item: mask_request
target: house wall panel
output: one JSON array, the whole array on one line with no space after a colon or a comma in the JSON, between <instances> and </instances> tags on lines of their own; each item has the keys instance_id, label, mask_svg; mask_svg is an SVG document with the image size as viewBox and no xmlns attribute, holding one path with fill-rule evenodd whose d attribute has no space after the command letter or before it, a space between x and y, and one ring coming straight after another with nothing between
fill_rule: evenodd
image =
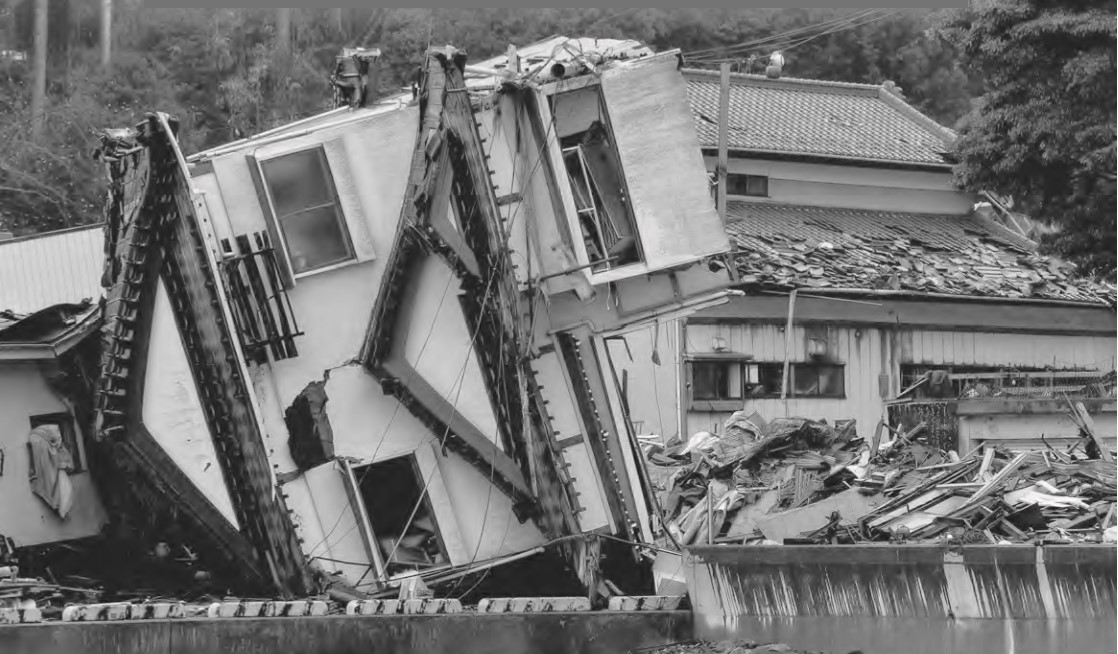
<instances>
[{"instance_id":1,"label":"house wall panel","mask_svg":"<svg viewBox=\"0 0 1118 654\"><path fill-rule=\"evenodd\" d=\"M972 194L960 192L951 188L951 171L933 172L895 170L796 162L782 162L753 159L731 158L728 163L728 173L759 175L769 177L768 192L770 201L789 204L914 213L953 214L963 215L970 212L976 199ZM708 155L705 160L708 171L714 171L718 159ZM751 201L760 199L749 197Z\"/></svg>"},{"instance_id":2,"label":"house wall panel","mask_svg":"<svg viewBox=\"0 0 1118 654\"><path fill-rule=\"evenodd\" d=\"M622 168L626 177L630 201L648 269L655 270L730 250L730 243L714 206L687 96L686 83L677 68L679 62L675 56L663 56L602 72L601 86ZM672 175L664 176L662 167L666 161L672 164Z\"/></svg>"},{"instance_id":3,"label":"house wall panel","mask_svg":"<svg viewBox=\"0 0 1118 654\"><path fill-rule=\"evenodd\" d=\"M157 287L150 332L149 351L153 353L146 365L142 411L143 422L156 441L183 472L235 529L240 527L222 471L213 437L207 424L195 381L164 284L161 280Z\"/></svg>"},{"instance_id":4,"label":"house wall panel","mask_svg":"<svg viewBox=\"0 0 1118 654\"><path fill-rule=\"evenodd\" d=\"M787 415L830 420L853 418L857 420L859 433L870 436L878 420L885 416L880 377L884 375L888 398L900 391L900 366L906 364L948 366L1085 367L1107 372L1115 369L1116 338L1091 335L1048 335L989 333L970 331L933 331L913 329L882 329L875 327L834 326L825 328L826 339L837 362L846 363L846 399L803 398L787 400ZM751 355L756 362L783 362L785 347L782 325L775 322L738 322L691 323L686 326L685 347L688 354L713 353L713 338L725 339L729 351ZM688 435L701 430L719 433L730 412L702 412L689 410L689 395L685 393L684 409L687 413L685 429ZM766 419L785 416L784 402L778 399L760 399L742 402L743 410L760 412ZM796 324L793 334L792 362L807 361L805 324ZM633 394L634 412L638 414L655 412L655 407L646 395ZM653 367L647 362L643 367L645 377L652 374Z\"/></svg>"},{"instance_id":5,"label":"house wall panel","mask_svg":"<svg viewBox=\"0 0 1118 654\"><path fill-rule=\"evenodd\" d=\"M107 520L107 515L88 471L71 475L73 490L73 507L64 520L31 490L29 478L29 452L27 444L31 428L29 418L35 415L68 412L66 406L51 390L38 366L33 363L0 363L0 452L4 459L0 485L0 533L11 538L20 547L97 535Z\"/></svg>"}]
</instances>

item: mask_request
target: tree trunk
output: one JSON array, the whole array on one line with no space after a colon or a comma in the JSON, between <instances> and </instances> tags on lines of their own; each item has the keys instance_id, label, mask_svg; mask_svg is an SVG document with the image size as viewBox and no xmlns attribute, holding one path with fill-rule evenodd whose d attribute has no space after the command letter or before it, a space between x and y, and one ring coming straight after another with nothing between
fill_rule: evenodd
<instances>
[{"instance_id":1,"label":"tree trunk","mask_svg":"<svg viewBox=\"0 0 1118 654\"><path fill-rule=\"evenodd\" d=\"M35 0L34 28L33 81L31 105L32 123L32 137L37 140L41 136L42 132L46 102L46 83L48 51L47 47L48 25L48 0Z\"/></svg>"},{"instance_id":2,"label":"tree trunk","mask_svg":"<svg viewBox=\"0 0 1118 654\"><path fill-rule=\"evenodd\" d=\"M291 8L280 8L276 10L276 46L277 52L284 60L290 54L291 42Z\"/></svg>"},{"instance_id":3,"label":"tree trunk","mask_svg":"<svg viewBox=\"0 0 1118 654\"><path fill-rule=\"evenodd\" d=\"M100 41L100 62L103 69L108 70L111 65L112 33L112 0L101 0Z\"/></svg>"}]
</instances>

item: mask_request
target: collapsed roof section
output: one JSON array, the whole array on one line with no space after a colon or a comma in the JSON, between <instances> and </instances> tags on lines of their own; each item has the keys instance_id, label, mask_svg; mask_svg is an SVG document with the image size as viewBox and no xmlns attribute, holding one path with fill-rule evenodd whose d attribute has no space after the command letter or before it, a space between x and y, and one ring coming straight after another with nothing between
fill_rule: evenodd
<instances>
[{"instance_id":1,"label":"collapsed roof section","mask_svg":"<svg viewBox=\"0 0 1118 654\"><path fill-rule=\"evenodd\" d=\"M737 260L744 284L772 285L777 288L848 289L878 289L999 298L1024 298L1114 304L1114 288L1077 276L1072 265L1036 253L1036 244L975 213L967 215L935 215L745 202L729 202L727 228L740 250Z\"/></svg>"}]
</instances>

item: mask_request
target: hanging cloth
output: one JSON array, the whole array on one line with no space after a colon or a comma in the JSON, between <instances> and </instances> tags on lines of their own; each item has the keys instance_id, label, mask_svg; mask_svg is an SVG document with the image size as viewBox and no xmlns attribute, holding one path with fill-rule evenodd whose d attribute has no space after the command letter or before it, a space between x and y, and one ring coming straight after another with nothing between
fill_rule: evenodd
<instances>
[{"instance_id":1,"label":"hanging cloth","mask_svg":"<svg viewBox=\"0 0 1118 654\"><path fill-rule=\"evenodd\" d=\"M70 511L73 503L73 489L68 473L73 470L73 460L64 443L59 427L55 425L42 425L31 430L28 442L30 457L29 479L32 491L41 498L65 520Z\"/></svg>"}]
</instances>

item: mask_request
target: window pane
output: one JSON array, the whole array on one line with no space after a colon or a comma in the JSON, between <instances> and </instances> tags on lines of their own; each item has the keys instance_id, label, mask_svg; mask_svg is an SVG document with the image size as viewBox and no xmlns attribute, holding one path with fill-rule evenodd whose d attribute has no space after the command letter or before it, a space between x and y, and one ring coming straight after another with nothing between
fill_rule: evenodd
<instances>
[{"instance_id":1,"label":"window pane","mask_svg":"<svg viewBox=\"0 0 1118 654\"><path fill-rule=\"evenodd\" d=\"M294 271L297 273L346 260L352 256L347 236L343 232L341 221L336 209L333 205L309 210L282 218L281 225Z\"/></svg>"},{"instance_id":2,"label":"window pane","mask_svg":"<svg viewBox=\"0 0 1118 654\"><path fill-rule=\"evenodd\" d=\"M844 395L844 366L821 366L818 372L819 380L820 394L828 396L840 396Z\"/></svg>"},{"instance_id":3,"label":"window pane","mask_svg":"<svg viewBox=\"0 0 1118 654\"><path fill-rule=\"evenodd\" d=\"M794 395L799 396L820 395L819 376L815 368L809 365L797 365L793 367L792 376Z\"/></svg>"},{"instance_id":4,"label":"window pane","mask_svg":"<svg viewBox=\"0 0 1118 654\"><path fill-rule=\"evenodd\" d=\"M749 196L761 196L763 197L768 195L767 188L767 184L768 178L763 176L746 176L745 190L745 194Z\"/></svg>"},{"instance_id":5,"label":"window pane","mask_svg":"<svg viewBox=\"0 0 1118 654\"><path fill-rule=\"evenodd\" d=\"M284 156L262 163L262 168L277 214L282 217L308 208L322 205L333 201L332 186L322 163L322 153L317 148Z\"/></svg>"}]
</instances>

